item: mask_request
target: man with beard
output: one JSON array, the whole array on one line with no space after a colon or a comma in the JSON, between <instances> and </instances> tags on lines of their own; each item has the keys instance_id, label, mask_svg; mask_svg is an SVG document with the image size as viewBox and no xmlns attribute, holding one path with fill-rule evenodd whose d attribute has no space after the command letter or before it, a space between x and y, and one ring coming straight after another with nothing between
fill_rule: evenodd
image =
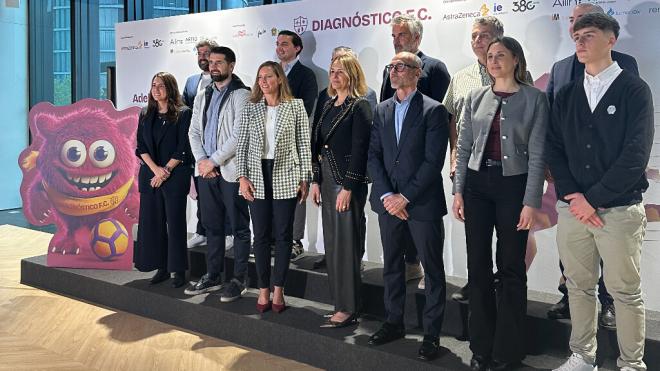
<instances>
[{"instance_id":1,"label":"man with beard","mask_svg":"<svg viewBox=\"0 0 660 371\"><path fill-rule=\"evenodd\" d=\"M220 296L222 302L231 302L241 297L247 290L247 270L251 236L247 201L239 195L239 185L236 181L236 167L235 158L241 112L249 98L250 91L233 72L237 57L229 47L211 47L208 59L210 74L214 82L195 98L189 134L191 149L196 160L195 172L199 177L199 196L203 223L207 232L208 248L206 257L207 273L196 283L184 291L187 295L194 295L222 289ZM222 285L223 281L221 275L224 267L225 247L225 219L228 215L234 236L234 276L228 284Z\"/></svg>"},{"instance_id":2,"label":"man with beard","mask_svg":"<svg viewBox=\"0 0 660 371\"><path fill-rule=\"evenodd\" d=\"M202 72L191 76L187 79L184 90L182 94L182 98L185 104L192 109L194 100L197 94L201 92L212 82L209 70L208 58L210 48L217 46L216 42L209 40L203 40L196 44L197 56L197 63ZM206 234L201 218L199 198L197 200L197 218L198 220L195 233L187 242L188 248L190 248L206 244L207 241ZM198 176L193 177L196 192L199 193L198 180Z\"/></svg>"}]
</instances>

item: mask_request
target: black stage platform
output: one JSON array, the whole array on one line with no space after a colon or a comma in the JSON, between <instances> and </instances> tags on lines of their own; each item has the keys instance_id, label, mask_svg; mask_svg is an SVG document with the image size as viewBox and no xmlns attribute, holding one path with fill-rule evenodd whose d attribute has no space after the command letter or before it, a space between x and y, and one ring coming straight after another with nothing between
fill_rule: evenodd
<instances>
[{"instance_id":1,"label":"black stage platform","mask_svg":"<svg viewBox=\"0 0 660 371\"><path fill-rule=\"evenodd\" d=\"M318 256L308 255L292 265L285 290L287 305L291 308L280 314L270 312L260 315L255 311L256 290L252 289L246 297L233 303L221 304L217 295L208 294L191 297L183 294L183 288L173 289L166 283L154 286L147 285L151 274L138 272L48 268L45 264L45 255L22 260L21 283L103 306L136 314L252 348L329 370L467 370L471 355L468 344L465 340L466 306L448 300L441 341L443 353L437 360L427 363L415 358L422 337L418 320L424 301L423 293L416 288L416 282L408 285L406 322L409 330L407 338L379 347L367 346L368 336L378 328L383 312L382 265L367 263L364 275L365 314L358 325L342 329L319 329L323 314L332 310L327 285L327 277L324 271L309 269ZM528 309L528 355L521 370L545 370L559 366L568 354L568 338L570 334L570 322L548 320L545 315L548 308L559 297L530 291ZM660 370L660 314L647 310L647 339L645 360L650 370ZM601 330L598 335L600 370L615 370L617 347L615 332ZM190 249L191 280L204 273L204 248ZM448 297L465 282L459 279L448 278ZM255 279L253 262L251 258L250 277ZM231 270L231 251L225 265Z\"/></svg>"}]
</instances>

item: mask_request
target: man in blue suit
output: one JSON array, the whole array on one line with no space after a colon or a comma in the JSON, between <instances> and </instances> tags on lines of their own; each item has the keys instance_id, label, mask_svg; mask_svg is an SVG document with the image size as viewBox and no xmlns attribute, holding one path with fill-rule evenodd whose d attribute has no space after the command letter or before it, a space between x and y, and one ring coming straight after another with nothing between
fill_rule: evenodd
<instances>
[{"instance_id":1,"label":"man in blue suit","mask_svg":"<svg viewBox=\"0 0 660 371\"><path fill-rule=\"evenodd\" d=\"M575 53L568 57L554 64L551 70L550 77L546 90L551 107L561 88L567 85L571 82L584 76L585 65L580 63ZM599 318L599 325L604 328L615 329L616 325L614 302L612 297L608 292L601 273L598 290L598 296L601 303L601 314ZM562 299L551 307L547 314L550 319L559 319L570 318L568 294L563 273L563 266L560 260L560 268L562 275L558 289L563 295ZM569 19L569 35L573 36L573 24L586 13L605 13L601 7L595 4L589 3L583 3L575 6ZM638 66L635 58L627 54L618 52L612 50L611 55L613 60L617 62L620 67L625 70L639 76Z\"/></svg>"},{"instance_id":2,"label":"man in blue suit","mask_svg":"<svg viewBox=\"0 0 660 371\"><path fill-rule=\"evenodd\" d=\"M194 100L197 94L204 91L207 86L211 84L212 80L209 70L209 64L208 59L211 48L217 46L216 42L209 40L202 40L196 44L197 56L197 63L202 72L197 74L192 75L187 79L182 96L184 102L189 108L193 109ZM207 244L206 232L201 220L201 210L198 196L197 203L197 218L198 220L195 233L187 242L189 248ZM198 177L193 176L194 184L196 192L198 192Z\"/></svg>"},{"instance_id":3,"label":"man in blue suit","mask_svg":"<svg viewBox=\"0 0 660 371\"><path fill-rule=\"evenodd\" d=\"M444 228L442 218L447 212L441 174L448 142L448 114L443 105L417 91L418 81L422 73L422 62L418 55L408 52L402 52L397 54L387 67L392 87L396 90L395 94L376 107L372 129L368 160L368 170L373 182L370 198L371 207L379 216L379 223L384 259L384 300L387 317L386 321L378 331L369 338L369 345L379 345L404 337L405 329L403 324L406 291L404 249L413 242L425 271L425 291L426 301L423 313L424 339L419 351L419 359L430 360L438 356L439 348L439 336L443 320L446 296L446 286L443 259Z\"/></svg>"}]
</instances>

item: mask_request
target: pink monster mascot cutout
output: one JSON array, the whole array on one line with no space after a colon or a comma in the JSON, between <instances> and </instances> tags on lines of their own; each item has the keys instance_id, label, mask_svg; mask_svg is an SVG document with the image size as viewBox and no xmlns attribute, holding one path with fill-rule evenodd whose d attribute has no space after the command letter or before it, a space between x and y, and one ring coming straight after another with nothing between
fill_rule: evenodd
<instances>
[{"instance_id":1,"label":"pink monster mascot cutout","mask_svg":"<svg viewBox=\"0 0 660 371\"><path fill-rule=\"evenodd\" d=\"M30 223L39 226L55 224L58 229L48 245L47 266L132 270L133 245L132 225L138 221L139 195L135 180L139 163L134 153L139 108L134 107L118 112L110 101L85 99L68 106L56 107L49 103L38 103L29 113L29 126L33 139L32 144L19 155L19 165L23 173L21 192L24 214Z\"/></svg>"}]
</instances>

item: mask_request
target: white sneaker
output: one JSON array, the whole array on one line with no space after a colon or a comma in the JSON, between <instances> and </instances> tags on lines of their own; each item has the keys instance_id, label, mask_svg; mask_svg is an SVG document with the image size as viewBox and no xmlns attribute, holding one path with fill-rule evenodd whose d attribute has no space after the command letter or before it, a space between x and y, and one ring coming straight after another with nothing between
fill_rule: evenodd
<instances>
[{"instance_id":1,"label":"white sneaker","mask_svg":"<svg viewBox=\"0 0 660 371\"><path fill-rule=\"evenodd\" d=\"M199 246L204 245L207 243L207 237L196 233L187 241L187 244L188 248L191 248Z\"/></svg>"},{"instance_id":2,"label":"white sneaker","mask_svg":"<svg viewBox=\"0 0 660 371\"><path fill-rule=\"evenodd\" d=\"M413 264L405 263L405 278L406 282L407 282L411 280L418 279L424 276L424 274L420 263Z\"/></svg>"},{"instance_id":3,"label":"white sneaker","mask_svg":"<svg viewBox=\"0 0 660 371\"><path fill-rule=\"evenodd\" d=\"M225 242L225 249L228 250L233 246L234 237L231 235L227 236L226 235Z\"/></svg>"},{"instance_id":4,"label":"white sneaker","mask_svg":"<svg viewBox=\"0 0 660 371\"><path fill-rule=\"evenodd\" d=\"M628 366L625 366L621 368L620 371L637 371L633 368Z\"/></svg>"},{"instance_id":5,"label":"white sneaker","mask_svg":"<svg viewBox=\"0 0 660 371\"><path fill-rule=\"evenodd\" d=\"M576 353L573 353L564 364L557 368L552 371L597 371L598 367L587 362L586 362L582 356Z\"/></svg>"}]
</instances>

